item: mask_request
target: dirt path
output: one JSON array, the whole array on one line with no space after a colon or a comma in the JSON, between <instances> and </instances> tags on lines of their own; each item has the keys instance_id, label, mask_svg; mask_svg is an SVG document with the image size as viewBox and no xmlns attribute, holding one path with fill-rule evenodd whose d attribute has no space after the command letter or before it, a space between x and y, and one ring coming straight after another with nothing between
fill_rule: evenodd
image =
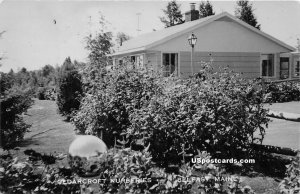
<instances>
[{"instance_id":1,"label":"dirt path","mask_svg":"<svg viewBox=\"0 0 300 194\"><path fill-rule=\"evenodd\" d=\"M34 105L29 109L27 113L24 117L25 122L32 125L29 132L25 134L24 140L19 146L21 151L27 149L33 149L40 152L46 153L61 152L66 153L68 152L68 148L71 142L75 137L74 127L71 123L64 121L64 118L57 113L57 107L55 101L41 100L35 100Z\"/></svg>"}]
</instances>

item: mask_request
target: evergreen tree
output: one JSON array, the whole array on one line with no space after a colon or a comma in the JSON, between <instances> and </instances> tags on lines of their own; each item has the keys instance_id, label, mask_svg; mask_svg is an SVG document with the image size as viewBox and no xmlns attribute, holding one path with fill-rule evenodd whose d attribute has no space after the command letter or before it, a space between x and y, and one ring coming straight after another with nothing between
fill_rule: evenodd
<instances>
[{"instance_id":1,"label":"evergreen tree","mask_svg":"<svg viewBox=\"0 0 300 194\"><path fill-rule=\"evenodd\" d=\"M255 16L254 17L252 5L248 0L240 0L238 1L237 2L237 6L235 12L235 16L243 21L256 28L260 30L260 24L258 24L258 23Z\"/></svg>"},{"instance_id":2,"label":"evergreen tree","mask_svg":"<svg viewBox=\"0 0 300 194\"><path fill-rule=\"evenodd\" d=\"M130 36L122 32L118 32L117 34L116 41L118 44L118 45L122 46L122 44L125 40L126 41L130 39Z\"/></svg>"},{"instance_id":3,"label":"evergreen tree","mask_svg":"<svg viewBox=\"0 0 300 194\"><path fill-rule=\"evenodd\" d=\"M199 8L199 12L200 18L203 18L211 15L215 15L215 12L213 11L213 7L211 3L209 1L203 2L203 0L200 4Z\"/></svg>"},{"instance_id":4,"label":"evergreen tree","mask_svg":"<svg viewBox=\"0 0 300 194\"><path fill-rule=\"evenodd\" d=\"M183 16L181 13L180 9L180 5L177 4L175 0L169 2L166 9L164 10L163 11L165 15L165 17L160 17L161 22L164 23L166 28L169 27L174 26L179 24L184 23L183 18L182 20Z\"/></svg>"},{"instance_id":5,"label":"evergreen tree","mask_svg":"<svg viewBox=\"0 0 300 194\"><path fill-rule=\"evenodd\" d=\"M81 96L82 92L82 87L80 75L75 67L72 63L70 57L68 57L64 62L60 70L59 78L58 83L58 89L57 102L59 113L65 116L69 119L73 110L78 110L80 104L80 100L79 97Z\"/></svg>"}]
</instances>

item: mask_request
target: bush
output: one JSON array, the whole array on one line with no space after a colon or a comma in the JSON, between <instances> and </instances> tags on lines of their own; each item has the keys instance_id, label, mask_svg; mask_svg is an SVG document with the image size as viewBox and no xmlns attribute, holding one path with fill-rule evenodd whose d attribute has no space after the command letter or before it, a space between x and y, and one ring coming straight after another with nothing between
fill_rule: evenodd
<instances>
[{"instance_id":1,"label":"bush","mask_svg":"<svg viewBox=\"0 0 300 194\"><path fill-rule=\"evenodd\" d=\"M58 167L52 164L54 164L58 158L51 155L42 154L38 153L33 150L27 150L24 152L28 155L27 162L18 161L18 158L14 158L9 154L5 155L1 155L0 160L0 192L9 193L81 193L80 190L81 188L79 183L75 184L62 184L61 181L66 180L73 180L79 177L73 173L71 169L67 167Z\"/></svg>"},{"instance_id":2,"label":"bush","mask_svg":"<svg viewBox=\"0 0 300 194\"><path fill-rule=\"evenodd\" d=\"M0 116L1 120L1 129L0 133L1 139L1 147L8 148L15 145L15 143L23 139L24 135L27 131L30 126L23 121L22 114L33 104L32 95L32 90L25 91L21 91L15 88L11 88L13 89L8 90L5 95L1 96L0 100L1 114Z\"/></svg>"},{"instance_id":3,"label":"bush","mask_svg":"<svg viewBox=\"0 0 300 194\"><path fill-rule=\"evenodd\" d=\"M88 87L90 88L82 99L80 108L72 119L76 127L77 132L87 134L92 134L102 138L108 146L114 146L117 139L121 138L121 134L126 132L127 128L131 125L129 118L133 111L147 105L152 97L160 92L160 88L157 83L158 81L154 77L149 75L145 72L139 72L138 70L125 68L114 72L102 72L103 74L98 76L94 83L89 83Z\"/></svg>"},{"instance_id":4,"label":"bush","mask_svg":"<svg viewBox=\"0 0 300 194\"><path fill-rule=\"evenodd\" d=\"M298 83L293 82L289 82L275 83L271 82L270 84L267 84L265 92L267 93L268 97L267 102L272 103L282 102L299 101L300 99L300 84Z\"/></svg>"},{"instance_id":5,"label":"bush","mask_svg":"<svg viewBox=\"0 0 300 194\"><path fill-rule=\"evenodd\" d=\"M300 153L299 151L295 159L292 160L291 164L287 165L286 176L281 182L279 185L280 189L280 192L284 194L295 193L299 193L300 191Z\"/></svg>"},{"instance_id":6,"label":"bush","mask_svg":"<svg viewBox=\"0 0 300 194\"><path fill-rule=\"evenodd\" d=\"M45 94L46 88L44 87L39 87L37 93L37 98L40 100L45 100L46 98L45 99Z\"/></svg>"},{"instance_id":7,"label":"bush","mask_svg":"<svg viewBox=\"0 0 300 194\"><path fill-rule=\"evenodd\" d=\"M79 166L72 162L71 167L57 165L59 159L65 159L58 156L38 153L33 150L25 150L24 152L27 156L26 162L19 161L8 154L1 155L0 160L0 180L2 184L0 186L0 192L13 193L111 193L161 193L159 194L173 193L254 193L249 186L242 187L238 177L224 174L224 170L220 167L213 164L195 164L191 165L188 163L181 165L178 173L168 173L165 169L157 167L151 160L151 155L146 149L140 152L134 151L129 148L111 149L106 153L93 158L98 167L98 176L92 178L100 182L93 184L88 184L85 177L80 177L76 172L81 171ZM204 159L209 159L210 155L204 152L200 152L195 156ZM66 182L72 180L72 184ZM81 178L81 184L78 182ZM226 176L228 179L223 180ZM65 185L62 181L66 181Z\"/></svg>"},{"instance_id":8,"label":"bush","mask_svg":"<svg viewBox=\"0 0 300 194\"><path fill-rule=\"evenodd\" d=\"M37 95L36 95L39 100L50 100L55 101L56 97L56 93L55 88L51 87L39 87L37 93Z\"/></svg>"},{"instance_id":9,"label":"bush","mask_svg":"<svg viewBox=\"0 0 300 194\"><path fill-rule=\"evenodd\" d=\"M205 65L202 71L194 77L189 79L184 80L177 78L168 78L162 84L165 89L163 95L158 95L151 99L151 102L139 109L134 109L134 111L130 116L130 126L127 132L135 139L142 139L147 143L151 144L150 151L155 162L160 162L165 165L169 163L181 163L181 158L179 156L184 153L191 154L195 154L197 149L209 151L213 157L222 158L248 158L251 156L253 143L261 143L264 136L266 126L269 120L266 116L267 111L263 107L263 96L260 85L253 81L248 81L241 79L238 75L231 72L213 73L211 68ZM255 137L254 132L258 132Z\"/></svg>"},{"instance_id":10,"label":"bush","mask_svg":"<svg viewBox=\"0 0 300 194\"><path fill-rule=\"evenodd\" d=\"M252 144L262 142L267 124L269 120L266 116L267 110L263 108L264 97L261 86L255 81L241 79L238 75L228 71L221 73L214 73L209 65L204 65L203 70L192 78L182 79L174 77L164 78L159 78L145 70L144 71L133 69L124 68L101 74L95 82L82 100L79 112L72 118L77 130L81 133L96 135L102 137L105 143L112 147L120 139L128 143L138 142L144 145L150 144L150 151L154 161L166 166L171 163L180 164L182 159L182 154L196 154L198 149L205 150L219 158L249 158L252 153Z\"/></svg>"},{"instance_id":11,"label":"bush","mask_svg":"<svg viewBox=\"0 0 300 194\"><path fill-rule=\"evenodd\" d=\"M58 82L57 98L57 102L58 108L59 113L68 118L70 118L72 111L77 110L79 107L80 103L80 99L79 99L82 93L82 88L81 79L76 68L71 62L70 58L67 58L64 63L61 69Z\"/></svg>"}]
</instances>

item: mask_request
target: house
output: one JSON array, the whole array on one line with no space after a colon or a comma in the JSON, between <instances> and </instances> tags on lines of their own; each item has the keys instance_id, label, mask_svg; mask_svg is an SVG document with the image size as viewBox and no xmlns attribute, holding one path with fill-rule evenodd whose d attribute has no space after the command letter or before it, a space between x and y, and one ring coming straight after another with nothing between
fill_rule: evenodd
<instances>
[{"instance_id":1,"label":"house","mask_svg":"<svg viewBox=\"0 0 300 194\"><path fill-rule=\"evenodd\" d=\"M195 9L195 5L191 5L191 10L186 13L185 23L142 35L124 42L114 54L112 54L114 66L122 64L124 57L128 59L138 67L142 66L151 67L158 71L162 71L165 76L172 74L183 77L188 77L194 69L193 73L199 71L201 61L208 62L212 61L213 66L218 67L224 66L231 68L236 72L241 72L245 78L253 78L264 77L270 79L277 79L290 78L299 75L299 60L290 53L296 49L275 38L249 25L226 12L204 18L199 19L199 12ZM197 42L192 53L192 49L188 42L188 37L193 33L197 38Z\"/></svg>"}]
</instances>

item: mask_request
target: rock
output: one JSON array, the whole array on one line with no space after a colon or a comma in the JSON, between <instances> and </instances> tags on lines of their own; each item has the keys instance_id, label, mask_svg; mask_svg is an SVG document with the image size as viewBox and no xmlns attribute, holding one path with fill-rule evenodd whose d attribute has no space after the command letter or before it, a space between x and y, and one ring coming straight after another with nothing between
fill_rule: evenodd
<instances>
[{"instance_id":1,"label":"rock","mask_svg":"<svg viewBox=\"0 0 300 194\"><path fill-rule=\"evenodd\" d=\"M107 146L102 140L95 136L89 135L81 135L76 138L71 144L69 148L69 154L68 158L71 169L81 176L97 176L101 170L100 163L103 158L104 155L105 158L105 154L107 151Z\"/></svg>"},{"instance_id":2,"label":"rock","mask_svg":"<svg viewBox=\"0 0 300 194\"><path fill-rule=\"evenodd\" d=\"M89 135L80 135L82 136L78 136L71 144L69 148L69 154L73 157L77 156L80 157L84 157L88 159L91 157L94 157L107 152L107 147L105 143L102 140L95 136Z\"/></svg>"}]
</instances>

